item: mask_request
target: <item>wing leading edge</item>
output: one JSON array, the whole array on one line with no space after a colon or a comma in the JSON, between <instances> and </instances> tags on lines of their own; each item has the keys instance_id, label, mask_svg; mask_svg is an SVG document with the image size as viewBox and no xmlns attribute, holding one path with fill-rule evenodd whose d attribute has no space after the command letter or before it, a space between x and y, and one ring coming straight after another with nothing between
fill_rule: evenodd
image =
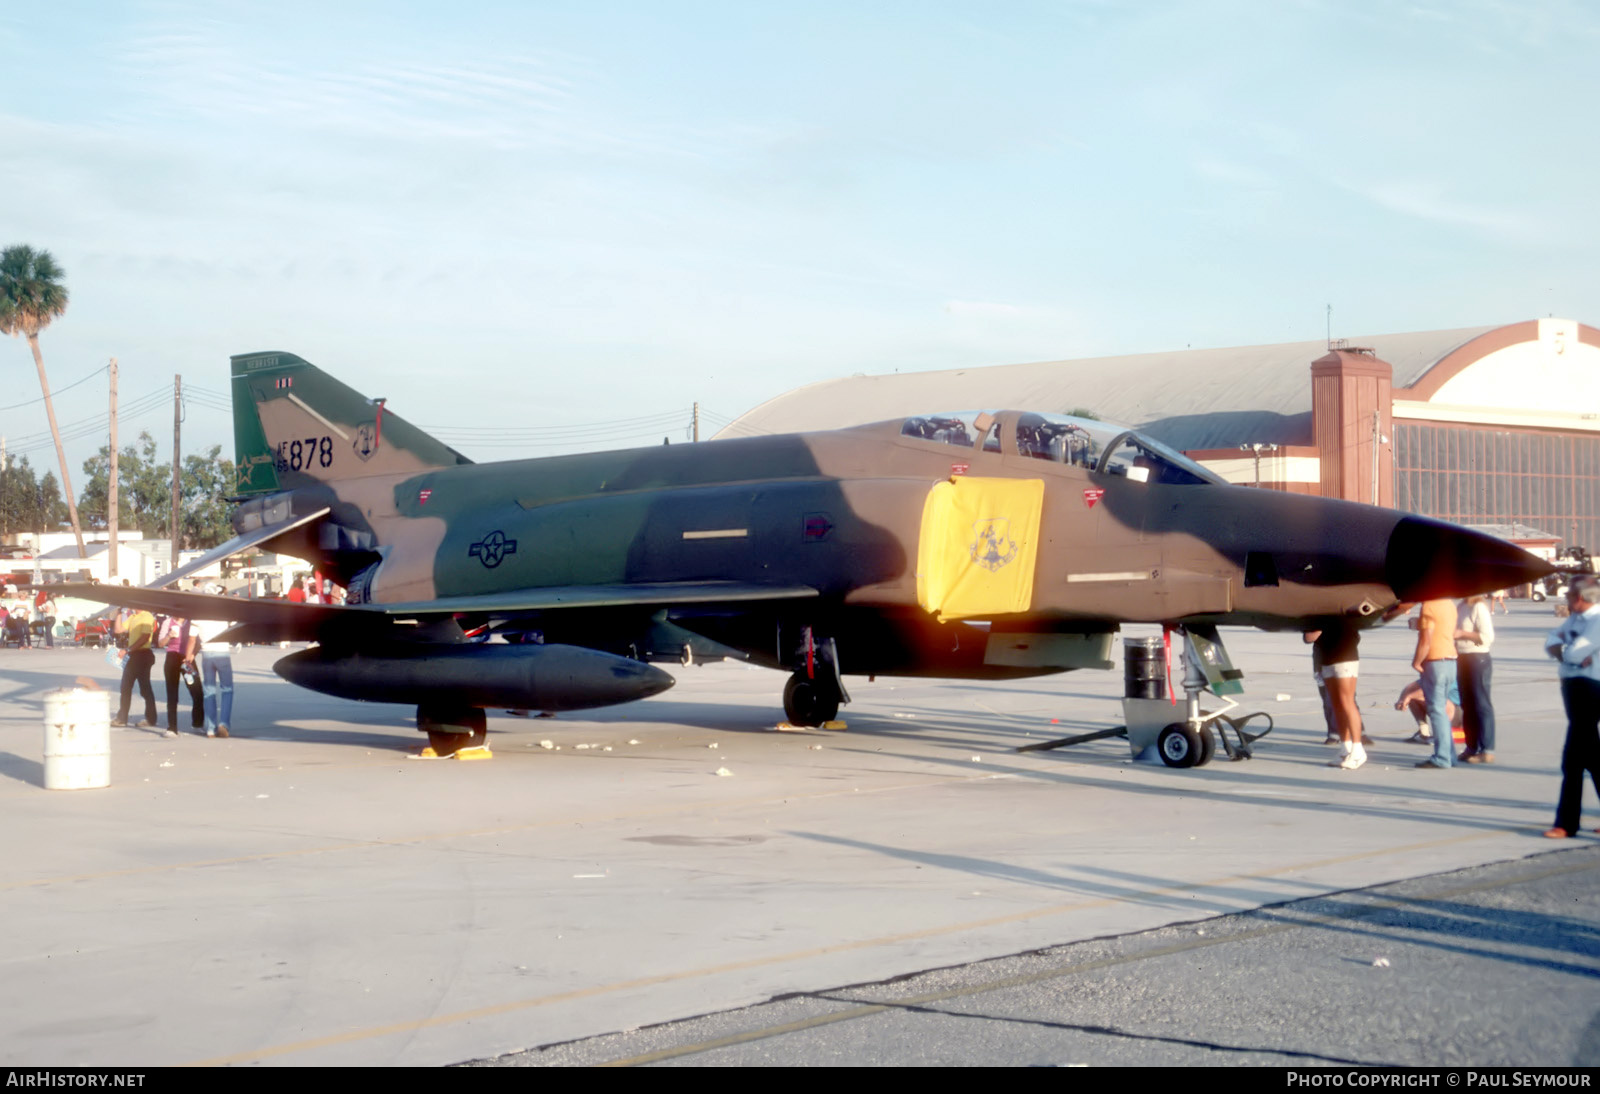
<instances>
[{"instance_id":1,"label":"wing leading edge","mask_svg":"<svg viewBox=\"0 0 1600 1094\"><path fill-rule=\"evenodd\" d=\"M238 623L226 636L235 641L318 641L327 630L345 625L357 628L402 621L426 621L465 615L493 619L542 612L608 608L658 608L686 605L744 604L767 601L813 598L820 594L813 586L781 586L731 582L694 582L542 587L491 594L389 604L331 605L304 604L281 600L252 599L154 588L72 583L59 586L59 594L186 618Z\"/></svg>"}]
</instances>

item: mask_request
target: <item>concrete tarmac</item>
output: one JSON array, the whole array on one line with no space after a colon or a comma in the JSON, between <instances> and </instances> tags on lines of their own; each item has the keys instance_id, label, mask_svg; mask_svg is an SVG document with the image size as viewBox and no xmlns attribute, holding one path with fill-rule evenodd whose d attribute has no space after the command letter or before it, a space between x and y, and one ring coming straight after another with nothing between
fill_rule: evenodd
<instances>
[{"instance_id":1,"label":"concrete tarmac","mask_svg":"<svg viewBox=\"0 0 1600 1094\"><path fill-rule=\"evenodd\" d=\"M1587 846L1230 915L865 984L787 996L756 1006L499 1057L474 1066L1267 1066L1307 1069L1365 1068L1600 1068L1600 902L1594 900L1600 841L1583 841Z\"/></svg>"},{"instance_id":2,"label":"concrete tarmac","mask_svg":"<svg viewBox=\"0 0 1600 1094\"><path fill-rule=\"evenodd\" d=\"M114 673L95 651L3 651L0 666L0 808L11 843L0 874L7 929L0 938L8 990L0 1000L0 1062L11 1064L439 1064L473 1060L816 991L1151 929L1548 852L1563 723L1553 667L1538 647L1554 620L1547 605L1520 604L1496 621L1497 765L1419 772L1411 722L1391 705L1408 676L1413 633L1393 624L1364 638L1361 696L1374 759L1356 773L1330 768L1306 650L1297 636L1228 631L1229 649L1247 676L1243 710L1266 709L1278 724L1249 761L1182 771L1130 760L1125 743L1108 739L1056 752L1015 752L1019 745L1120 723L1121 673L1075 673L1006 685L853 678L848 732L776 733L782 675L731 664L678 669L679 687L643 703L549 720L491 716L492 761L421 761L407 708L339 701L290 687L269 672L278 649L240 651L233 740L113 730L113 786L87 792L42 790L42 694L84 676L114 688Z\"/></svg>"}]
</instances>

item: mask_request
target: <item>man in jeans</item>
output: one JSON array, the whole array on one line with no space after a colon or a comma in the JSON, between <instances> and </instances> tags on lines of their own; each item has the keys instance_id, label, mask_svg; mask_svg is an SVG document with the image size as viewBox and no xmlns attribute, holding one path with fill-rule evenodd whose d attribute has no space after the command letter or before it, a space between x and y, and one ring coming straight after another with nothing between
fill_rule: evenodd
<instances>
[{"instance_id":1,"label":"man in jeans","mask_svg":"<svg viewBox=\"0 0 1600 1094\"><path fill-rule=\"evenodd\" d=\"M203 684L204 729L207 736L225 738L230 736L229 726L232 716L233 672L229 648L226 643L218 641L218 636L229 628L230 624L216 621L193 621L192 626L198 637ZM221 592L220 587L209 591Z\"/></svg>"},{"instance_id":2,"label":"man in jeans","mask_svg":"<svg viewBox=\"0 0 1600 1094\"><path fill-rule=\"evenodd\" d=\"M1456 690L1457 654L1455 640L1457 613L1453 601L1446 599L1424 601L1418 622L1418 640L1411 667L1420 674L1433 741L1433 756L1414 765L1419 769L1451 768L1454 761L1454 745L1447 704L1450 693Z\"/></svg>"}]
</instances>

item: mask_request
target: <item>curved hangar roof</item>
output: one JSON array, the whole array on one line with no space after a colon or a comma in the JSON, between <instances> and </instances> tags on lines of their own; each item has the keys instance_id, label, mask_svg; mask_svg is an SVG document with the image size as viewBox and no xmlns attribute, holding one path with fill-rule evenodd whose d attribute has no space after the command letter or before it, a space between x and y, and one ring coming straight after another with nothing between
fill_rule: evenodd
<instances>
[{"instance_id":1,"label":"curved hangar roof","mask_svg":"<svg viewBox=\"0 0 1600 1094\"><path fill-rule=\"evenodd\" d=\"M830 429L905 416L942 408L1010 407L1057 414L1083 407L1108 420L1130 425L1182 451L1231 446L1241 442L1312 444L1310 364L1329 351L1324 340L1271 345L1183 351L844 378L814 383L782 394L745 413L716 436L721 437ZM1394 368L1393 389L1415 388L1429 370L1469 343L1490 334L1520 330L1525 324L1346 338L1344 344L1369 348Z\"/></svg>"}]
</instances>

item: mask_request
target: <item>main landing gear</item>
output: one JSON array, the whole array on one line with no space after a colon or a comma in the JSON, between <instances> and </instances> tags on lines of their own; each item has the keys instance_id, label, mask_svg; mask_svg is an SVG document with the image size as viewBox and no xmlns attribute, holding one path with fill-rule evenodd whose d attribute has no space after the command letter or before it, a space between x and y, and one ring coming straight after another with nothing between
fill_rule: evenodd
<instances>
[{"instance_id":1,"label":"main landing gear","mask_svg":"<svg viewBox=\"0 0 1600 1094\"><path fill-rule=\"evenodd\" d=\"M786 683L783 695L785 715L790 724L800 727L818 727L836 719L841 703L849 703L849 696L843 685L835 642L832 638L818 640L809 626L802 629L802 641L798 654L800 665Z\"/></svg>"},{"instance_id":2,"label":"main landing gear","mask_svg":"<svg viewBox=\"0 0 1600 1094\"><path fill-rule=\"evenodd\" d=\"M460 749L483 746L487 738L485 710L478 708L431 708L419 706L417 710L417 725L419 730L427 733L430 746L439 757L455 755Z\"/></svg>"},{"instance_id":3,"label":"main landing gear","mask_svg":"<svg viewBox=\"0 0 1600 1094\"><path fill-rule=\"evenodd\" d=\"M806 727L816 727L836 718L842 698L831 682L821 678L808 679L802 669L793 674L786 683L783 695L785 716L792 725Z\"/></svg>"}]
</instances>

